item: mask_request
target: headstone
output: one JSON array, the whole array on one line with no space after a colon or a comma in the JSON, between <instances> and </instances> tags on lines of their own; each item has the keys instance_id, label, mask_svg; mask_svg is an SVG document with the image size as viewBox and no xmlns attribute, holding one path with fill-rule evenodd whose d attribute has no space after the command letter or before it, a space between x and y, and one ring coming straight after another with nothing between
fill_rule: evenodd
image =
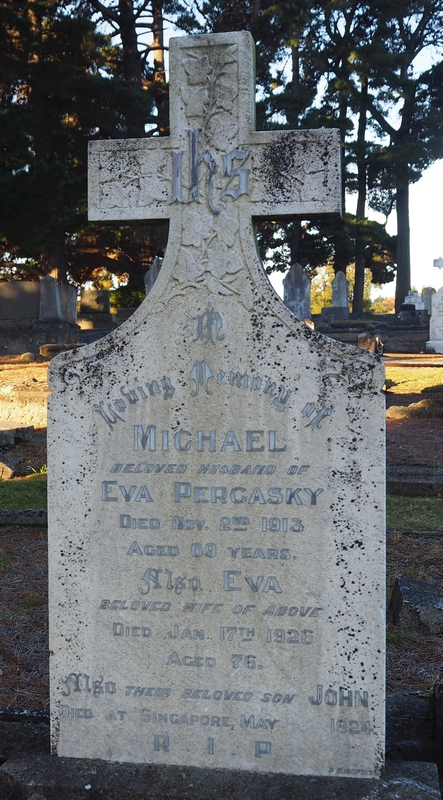
<instances>
[{"instance_id":1,"label":"headstone","mask_svg":"<svg viewBox=\"0 0 443 800\"><path fill-rule=\"evenodd\" d=\"M65 321L72 325L77 325L77 287L71 284L62 283L58 285L62 317Z\"/></svg>"},{"instance_id":2,"label":"headstone","mask_svg":"<svg viewBox=\"0 0 443 800\"><path fill-rule=\"evenodd\" d=\"M110 314L110 306L109 291L104 289L82 289L80 297L80 314L92 314L94 313L105 314Z\"/></svg>"},{"instance_id":3,"label":"headstone","mask_svg":"<svg viewBox=\"0 0 443 800\"><path fill-rule=\"evenodd\" d=\"M283 280L284 294L284 303L292 312L297 317L302 320L311 319L310 300L310 292L311 282L309 277L300 264L293 264L291 268Z\"/></svg>"},{"instance_id":4,"label":"headstone","mask_svg":"<svg viewBox=\"0 0 443 800\"><path fill-rule=\"evenodd\" d=\"M426 287L422 289L422 294L423 306L424 308L430 316L432 312L432 297L436 290L431 287Z\"/></svg>"},{"instance_id":5,"label":"headstone","mask_svg":"<svg viewBox=\"0 0 443 800\"><path fill-rule=\"evenodd\" d=\"M98 221L170 218L169 241L161 272L147 298L126 323L105 339L55 359L50 366L49 433L49 523L52 747L55 755L113 761L237 769L258 772L371 778L380 774L384 751L384 461L383 366L363 350L349 358L346 348L299 323L275 295L258 258L251 218L337 213L340 195L340 138L335 130L254 132L254 56L248 32L171 39L171 137L90 143L90 218Z\"/></svg>"},{"instance_id":6,"label":"headstone","mask_svg":"<svg viewBox=\"0 0 443 800\"><path fill-rule=\"evenodd\" d=\"M430 323L429 341L426 344L426 348L428 352L443 353L443 286L432 296L432 309Z\"/></svg>"},{"instance_id":7,"label":"headstone","mask_svg":"<svg viewBox=\"0 0 443 800\"><path fill-rule=\"evenodd\" d=\"M144 277L145 291L146 295L148 294L155 282L157 278L161 268L162 260L156 255L153 260L152 264L149 270L145 273Z\"/></svg>"},{"instance_id":8,"label":"headstone","mask_svg":"<svg viewBox=\"0 0 443 800\"><path fill-rule=\"evenodd\" d=\"M338 271L332 282L332 292L333 290L332 302L333 308L340 311L340 313L344 315L343 318L349 316L348 296L349 282L342 271Z\"/></svg>"},{"instance_id":9,"label":"headstone","mask_svg":"<svg viewBox=\"0 0 443 800\"><path fill-rule=\"evenodd\" d=\"M326 307L322 309L322 317L329 321L341 319L348 319L349 315L348 294L349 282L343 272L339 270L332 281L332 307Z\"/></svg>"},{"instance_id":10,"label":"headstone","mask_svg":"<svg viewBox=\"0 0 443 800\"><path fill-rule=\"evenodd\" d=\"M62 321L62 315L60 299L57 280L50 276L45 276L40 282L39 323L42 324L53 323L60 324Z\"/></svg>"},{"instance_id":11,"label":"headstone","mask_svg":"<svg viewBox=\"0 0 443 800\"><path fill-rule=\"evenodd\" d=\"M39 316L40 298L40 282L24 281L6 281L0 283L0 321L15 319L13 320L29 319L37 320Z\"/></svg>"}]
</instances>

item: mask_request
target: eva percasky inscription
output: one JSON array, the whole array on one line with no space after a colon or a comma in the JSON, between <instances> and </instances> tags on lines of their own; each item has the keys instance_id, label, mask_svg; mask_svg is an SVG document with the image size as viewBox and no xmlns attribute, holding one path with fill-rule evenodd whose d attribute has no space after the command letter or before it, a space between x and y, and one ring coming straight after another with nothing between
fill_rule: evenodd
<instances>
[{"instance_id":1,"label":"eva percasky inscription","mask_svg":"<svg viewBox=\"0 0 443 800\"><path fill-rule=\"evenodd\" d=\"M306 774L372 776L380 774L383 749L383 427L382 368L370 353L357 350L350 359L343 347L304 328L274 296L259 263L250 220L255 215L330 213L339 210L339 138L335 131L254 132L251 39L243 33L171 40L171 138L92 143L90 158L90 218L98 220L170 218L168 249L158 278L143 306L114 334L76 353L64 354L52 362L49 412L51 675L52 748L63 756Z\"/></svg>"}]
</instances>

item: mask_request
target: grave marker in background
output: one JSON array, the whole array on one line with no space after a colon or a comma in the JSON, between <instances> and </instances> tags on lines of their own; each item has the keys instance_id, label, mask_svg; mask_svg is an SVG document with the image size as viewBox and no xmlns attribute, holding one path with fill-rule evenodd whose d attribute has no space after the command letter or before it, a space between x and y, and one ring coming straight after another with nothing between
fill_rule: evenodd
<instances>
[{"instance_id":1,"label":"grave marker in background","mask_svg":"<svg viewBox=\"0 0 443 800\"><path fill-rule=\"evenodd\" d=\"M296 321L273 292L258 258L252 216L314 215L339 211L340 136L335 130L254 132L254 87L252 40L246 32L171 39L171 138L92 143L90 167L90 218L98 221L170 217L169 243L160 273L146 300L120 329L77 353L64 354L51 363L49 417L49 516L52 745L60 756L317 775L377 777L384 755L384 468L383 366L363 351L348 357L346 347L320 336Z\"/></svg>"},{"instance_id":2,"label":"grave marker in background","mask_svg":"<svg viewBox=\"0 0 443 800\"><path fill-rule=\"evenodd\" d=\"M333 319L345 319L349 318L348 291L349 293L349 282L343 272L339 270L332 282L332 288L333 294L332 299Z\"/></svg>"},{"instance_id":3,"label":"grave marker in background","mask_svg":"<svg viewBox=\"0 0 443 800\"><path fill-rule=\"evenodd\" d=\"M426 348L428 352L443 353L443 286L439 290L432 295L432 310L430 324L429 340L426 344Z\"/></svg>"},{"instance_id":4,"label":"grave marker in background","mask_svg":"<svg viewBox=\"0 0 443 800\"><path fill-rule=\"evenodd\" d=\"M310 300L310 292L311 282L309 277L300 264L293 264L283 280L284 292L284 303L292 312L297 317L302 320L311 319Z\"/></svg>"},{"instance_id":5,"label":"grave marker in background","mask_svg":"<svg viewBox=\"0 0 443 800\"><path fill-rule=\"evenodd\" d=\"M422 297L424 309L428 312L429 316L431 315L432 311L432 297L435 293L436 290L432 287L426 287L422 289Z\"/></svg>"}]
</instances>

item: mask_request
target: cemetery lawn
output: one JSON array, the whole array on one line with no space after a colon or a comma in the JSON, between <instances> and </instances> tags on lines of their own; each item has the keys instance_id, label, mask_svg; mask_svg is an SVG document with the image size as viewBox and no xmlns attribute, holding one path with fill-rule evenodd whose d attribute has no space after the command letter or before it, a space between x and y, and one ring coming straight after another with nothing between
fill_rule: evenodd
<instances>
[{"instance_id":1,"label":"cemetery lawn","mask_svg":"<svg viewBox=\"0 0 443 800\"><path fill-rule=\"evenodd\" d=\"M29 509L33 510L46 509L47 505L47 481L46 474L41 474L37 473L21 478L14 478L9 481L0 482L0 509Z\"/></svg>"}]
</instances>

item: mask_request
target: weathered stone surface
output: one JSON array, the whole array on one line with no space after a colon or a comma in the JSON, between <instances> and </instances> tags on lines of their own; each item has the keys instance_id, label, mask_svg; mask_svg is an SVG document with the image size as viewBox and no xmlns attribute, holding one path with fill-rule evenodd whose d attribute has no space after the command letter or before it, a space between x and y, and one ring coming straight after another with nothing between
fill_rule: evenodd
<instances>
[{"instance_id":1,"label":"weathered stone surface","mask_svg":"<svg viewBox=\"0 0 443 800\"><path fill-rule=\"evenodd\" d=\"M339 138L334 131L253 132L252 41L247 33L182 38L171 41L171 139L94 143L90 176L93 218L171 217L169 243L160 274L142 306L116 332L77 353L62 354L51 363L49 414L51 681L52 743L59 756L272 772L372 778L381 772L384 750L384 427L383 366L371 353L351 352L296 321L273 292L258 259L251 216L337 210Z\"/></svg>"},{"instance_id":2,"label":"weathered stone surface","mask_svg":"<svg viewBox=\"0 0 443 800\"><path fill-rule=\"evenodd\" d=\"M394 623L399 625L406 631L425 632L439 636L443 631L443 598L437 585L426 581L412 579L406 576L401 575L396 578L391 597L389 611Z\"/></svg>"},{"instance_id":3,"label":"weathered stone surface","mask_svg":"<svg viewBox=\"0 0 443 800\"><path fill-rule=\"evenodd\" d=\"M172 767L125 764L117 765L94 761L32 755L11 759L0 768L0 786L5 793L5 800L115 800L166 800L170 797L179 800L400 800L441 800L441 796L436 765L424 762L387 762L385 772L381 780L365 780L349 777L323 778L246 773L220 769L212 770L187 767Z\"/></svg>"}]
</instances>

